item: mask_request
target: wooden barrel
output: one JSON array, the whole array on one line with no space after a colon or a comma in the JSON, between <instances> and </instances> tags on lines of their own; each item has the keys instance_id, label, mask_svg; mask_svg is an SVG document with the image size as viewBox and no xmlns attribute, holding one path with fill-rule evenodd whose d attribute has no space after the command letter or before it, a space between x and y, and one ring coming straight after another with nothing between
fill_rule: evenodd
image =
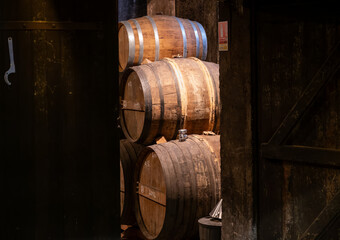
<instances>
[{"instance_id":1,"label":"wooden barrel","mask_svg":"<svg viewBox=\"0 0 340 240\"><path fill-rule=\"evenodd\" d=\"M219 132L220 118L219 75L219 69L218 64L206 62L200 60L196 58L166 58L160 61L133 67L127 70L122 79L121 100L121 126L125 136L131 141L146 144L152 143L154 139L160 136L164 136L167 140L176 139L179 129L186 128L189 134L200 134L204 131L208 131Z\"/></svg>"},{"instance_id":2,"label":"wooden barrel","mask_svg":"<svg viewBox=\"0 0 340 240\"><path fill-rule=\"evenodd\" d=\"M218 135L214 136L190 135L186 141L180 142L176 140L165 143L150 146L143 150L138 159L136 169L137 192L135 195L136 214L137 222L143 234L149 239L192 239L198 237L198 219L208 214L220 200L221 191L220 178L220 138Z\"/></svg>"},{"instance_id":3,"label":"wooden barrel","mask_svg":"<svg viewBox=\"0 0 340 240\"><path fill-rule=\"evenodd\" d=\"M134 179L134 174L137 158L139 154L143 148L143 146L138 144L128 142L127 140L121 140L120 143L120 193L121 205L121 224L131 225L136 224L136 220L134 210L134 193L135 195L134 186L135 188Z\"/></svg>"},{"instance_id":4,"label":"wooden barrel","mask_svg":"<svg viewBox=\"0 0 340 240\"><path fill-rule=\"evenodd\" d=\"M154 16L148 16L120 22L118 27L119 49L119 70L122 71L131 66L141 64L144 59L148 59L152 61L157 61L166 57L172 57L175 55L180 55L184 57L196 57L205 60L207 55L207 37L204 29L200 23L186 19L183 19L172 16L163 16L158 15Z\"/></svg>"}]
</instances>

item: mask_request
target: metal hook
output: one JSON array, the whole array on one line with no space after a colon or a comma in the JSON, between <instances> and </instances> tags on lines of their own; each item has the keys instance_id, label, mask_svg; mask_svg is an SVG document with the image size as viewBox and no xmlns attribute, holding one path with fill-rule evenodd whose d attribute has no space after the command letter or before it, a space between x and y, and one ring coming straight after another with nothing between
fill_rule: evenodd
<instances>
[{"instance_id":1,"label":"metal hook","mask_svg":"<svg viewBox=\"0 0 340 240\"><path fill-rule=\"evenodd\" d=\"M15 73L15 66L14 59L13 44L12 39L10 36L8 39L9 54L10 60L10 66L9 70L5 72L4 78L5 82L9 85L11 85L11 82L9 82L8 77L10 74Z\"/></svg>"}]
</instances>

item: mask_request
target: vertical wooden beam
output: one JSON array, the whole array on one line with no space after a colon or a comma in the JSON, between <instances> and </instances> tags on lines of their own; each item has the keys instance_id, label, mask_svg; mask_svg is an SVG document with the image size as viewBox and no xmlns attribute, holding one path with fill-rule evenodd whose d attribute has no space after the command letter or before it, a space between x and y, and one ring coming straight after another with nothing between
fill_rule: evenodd
<instances>
[{"instance_id":1,"label":"vertical wooden beam","mask_svg":"<svg viewBox=\"0 0 340 240\"><path fill-rule=\"evenodd\" d=\"M220 68L220 89L222 106L221 119L221 172L223 207L222 239L235 240L256 239L256 227L254 223L254 197L253 190L254 184L253 157L252 106L251 51L250 12L249 8L244 7L243 3L239 4L231 4L224 1L219 4L219 21L229 21L229 52L219 52Z\"/></svg>"}]
</instances>

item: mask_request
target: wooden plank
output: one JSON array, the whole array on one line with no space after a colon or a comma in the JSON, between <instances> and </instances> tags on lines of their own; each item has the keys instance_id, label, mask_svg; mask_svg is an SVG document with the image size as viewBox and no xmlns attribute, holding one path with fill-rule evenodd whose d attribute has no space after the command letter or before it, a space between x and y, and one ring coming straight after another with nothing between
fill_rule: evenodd
<instances>
[{"instance_id":1,"label":"wooden plank","mask_svg":"<svg viewBox=\"0 0 340 240\"><path fill-rule=\"evenodd\" d=\"M339 39L338 19L322 18L318 15L308 19L305 12L300 12L296 15L283 11L278 15L271 11L264 13L256 11L256 15L258 36L257 41L257 73L259 113L259 142L266 142L270 139L313 78L317 71L329 55ZM259 164L259 214L258 235L260 239L299 239L303 233L321 211L332 199L335 193L339 190L340 182L339 168L295 162L269 160L260 155ZM299 121L282 145L292 145L315 146L322 148L339 148L340 139L338 118L340 111L339 70L336 75L320 92L315 101ZM336 227L340 226L339 220L333 224L324 240L338 239L338 231Z\"/></svg>"},{"instance_id":2,"label":"wooden plank","mask_svg":"<svg viewBox=\"0 0 340 240\"><path fill-rule=\"evenodd\" d=\"M311 147L294 145L290 146L286 145L282 146L272 146L268 144L262 144L262 156L266 158L281 160L312 164L335 167L340 167L340 149L331 149Z\"/></svg>"},{"instance_id":3,"label":"wooden plank","mask_svg":"<svg viewBox=\"0 0 340 240\"><path fill-rule=\"evenodd\" d=\"M305 90L301 95L299 99L290 111L279 127L271 138L268 143L270 144L277 145L281 144L286 138L303 115L311 104L319 92L325 85L334 75L338 71L340 67L340 42L338 42L332 52L317 72L310 83Z\"/></svg>"},{"instance_id":4,"label":"wooden plank","mask_svg":"<svg viewBox=\"0 0 340 240\"><path fill-rule=\"evenodd\" d=\"M140 182L139 187L138 194L157 203L158 203L163 206L166 206L166 194L163 192L151 187L141 183Z\"/></svg>"},{"instance_id":5,"label":"wooden plank","mask_svg":"<svg viewBox=\"0 0 340 240\"><path fill-rule=\"evenodd\" d=\"M253 178L253 163L254 165L252 136L253 132L252 120L251 91L252 86L251 73L251 43L250 28L251 18L249 8L243 8L243 14L239 14L238 10L233 7L232 3L225 1L219 1L219 21L229 21L230 31L230 52L219 52L220 74L220 85L221 101L223 108L221 114L221 181L223 204L222 234L222 240L226 239L230 240L257 239L255 213L256 209L253 188L256 182ZM215 52L210 48L211 54ZM208 0L204 2L211 4Z\"/></svg>"},{"instance_id":6,"label":"wooden plank","mask_svg":"<svg viewBox=\"0 0 340 240\"><path fill-rule=\"evenodd\" d=\"M137 102L125 100L121 100L121 106L122 110L124 110L139 111L143 112L145 111L145 107L143 103L144 102Z\"/></svg>"},{"instance_id":7,"label":"wooden plank","mask_svg":"<svg viewBox=\"0 0 340 240\"><path fill-rule=\"evenodd\" d=\"M326 228L333 223L339 218L340 214L340 192L339 190L333 199L321 212L318 216L306 230L299 239L300 240L311 240L318 239L319 235L323 233Z\"/></svg>"}]
</instances>

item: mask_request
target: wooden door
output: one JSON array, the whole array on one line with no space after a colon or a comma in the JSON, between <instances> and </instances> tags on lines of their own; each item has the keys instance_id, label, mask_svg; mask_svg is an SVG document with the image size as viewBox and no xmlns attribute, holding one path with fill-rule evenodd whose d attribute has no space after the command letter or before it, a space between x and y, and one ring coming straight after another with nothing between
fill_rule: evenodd
<instances>
[{"instance_id":1,"label":"wooden door","mask_svg":"<svg viewBox=\"0 0 340 240\"><path fill-rule=\"evenodd\" d=\"M117 42L114 33L117 25L115 0L108 3L104 1L2 0L0 4L0 149L1 156L0 179L1 197L0 203L1 215L0 239L110 239L119 237L119 146L116 127L117 109L118 67L113 59ZM3 80L4 73L9 67L8 36L13 39L16 73L9 75L9 81L13 84L9 87Z\"/></svg>"},{"instance_id":2,"label":"wooden door","mask_svg":"<svg viewBox=\"0 0 340 240\"><path fill-rule=\"evenodd\" d=\"M258 97L258 134L260 146L260 158L258 168L259 176L258 215L258 239L295 239L300 240L319 239L336 240L340 239L340 56L340 19L333 6L323 2L291 4L291 0L278 5L261 0L256 12L256 34Z\"/></svg>"}]
</instances>

